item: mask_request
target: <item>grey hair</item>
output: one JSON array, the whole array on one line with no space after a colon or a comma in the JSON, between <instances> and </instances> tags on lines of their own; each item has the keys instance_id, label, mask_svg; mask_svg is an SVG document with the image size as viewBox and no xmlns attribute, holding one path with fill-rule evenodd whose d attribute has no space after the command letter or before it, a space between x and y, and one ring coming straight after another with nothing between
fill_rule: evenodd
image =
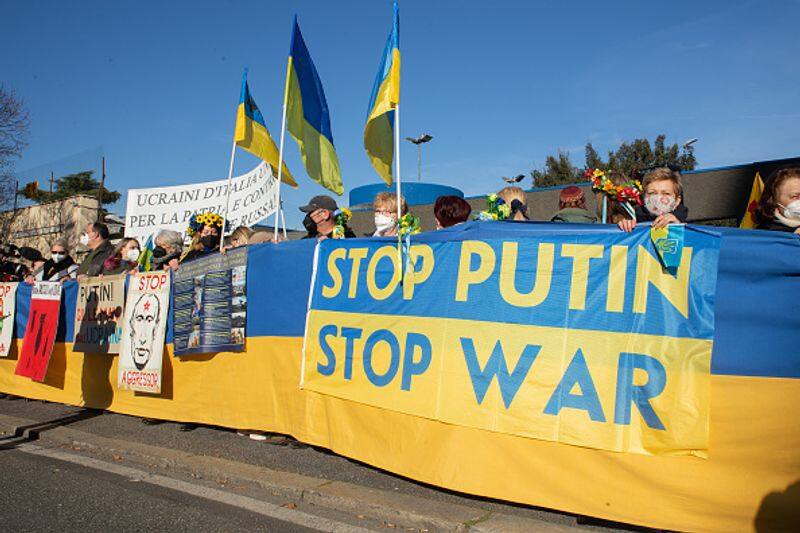
<instances>
[{"instance_id":1,"label":"grey hair","mask_svg":"<svg viewBox=\"0 0 800 533\"><path fill-rule=\"evenodd\" d=\"M58 246L62 247L65 251L66 255L70 253L70 248L66 239L62 238L57 238L50 244L51 248L54 246Z\"/></svg>"},{"instance_id":2,"label":"grey hair","mask_svg":"<svg viewBox=\"0 0 800 533\"><path fill-rule=\"evenodd\" d=\"M173 230L163 229L156 233L155 242L178 251L182 250L184 241L183 236L178 232Z\"/></svg>"}]
</instances>

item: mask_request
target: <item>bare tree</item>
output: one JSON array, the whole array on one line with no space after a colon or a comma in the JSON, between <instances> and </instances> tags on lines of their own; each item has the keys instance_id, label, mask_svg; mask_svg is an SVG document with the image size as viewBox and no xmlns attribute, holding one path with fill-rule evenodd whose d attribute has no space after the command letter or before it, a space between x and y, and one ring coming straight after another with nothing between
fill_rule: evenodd
<instances>
[{"instance_id":1,"label":"bare tree","mask_svg":"<svg viewBox=\"0 0 800 533\"><path fill-rule=\"evenodd\" d=\"M27 139L29 123L29 115L22 102L14 93L0 86L0 210L7 209L13 205L16 182L13 173L16 160L21 156L22 152L27 145Z\"/></svg>"}]
</instances>

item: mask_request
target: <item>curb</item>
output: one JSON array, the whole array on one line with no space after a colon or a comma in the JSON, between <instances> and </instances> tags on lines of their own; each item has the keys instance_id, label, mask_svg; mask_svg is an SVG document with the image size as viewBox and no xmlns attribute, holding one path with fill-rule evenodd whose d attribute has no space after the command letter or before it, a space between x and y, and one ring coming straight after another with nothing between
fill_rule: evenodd
<instances>
[{"instance_id":1,"label":"curb","mask_svg":"<svg viewBox=\"0 0 800 533\"><path fill-rule=\"evenodd\" d=\"M577 528L532 519L491 512L485 509L440 501L337 481L270 469L217 457L203 456L167 448L109 438L62 426L52 426L34 421L0 414L0 427L10 428L11 437L62 447L69 447L77 451L86 450L118 461L124 458L151 468L156 467L173 470L196 478L216 480L219 484L236 483L250 484L312 505L348 512L384 522L390 527L400 526L417 528L423 531L436 530L485 533L535 531L560 532L573 531Z\"/></svg>"}]
</instances>

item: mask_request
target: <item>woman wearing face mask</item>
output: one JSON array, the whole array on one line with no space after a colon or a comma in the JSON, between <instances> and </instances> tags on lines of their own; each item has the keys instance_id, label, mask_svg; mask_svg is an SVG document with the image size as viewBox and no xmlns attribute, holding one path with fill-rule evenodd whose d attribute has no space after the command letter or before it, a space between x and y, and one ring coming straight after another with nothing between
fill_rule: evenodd
<instances>
[{"instance_id":1,"label":"woman wearing face mask","mask_svg":"<svg viewBox=\"0 0 800 533\"><path fill-rule=\"evenodd\" d=\"M772 173L768 179L756 213L758 224L757 228L765 230L791 232L800 235L800 168L789 168L778 170Z\"/></svg>"},{"instance_id":2,"label":"woman wearing face mask","mask_svg":"<svg viewBox=\"0 0 800 533\"><path fill-rule=\"evenodd\" d=\"M376 195L373 203L374 217L374 221L376 229L372 236L377 237L381 236L384 237L396 236L398 231L397 202L397 198L396 194L387 192L381 192ZM400 200L400 206L401 216L405 215L408 211L407 203L401 195Z\"/></svg>"},{"instance_id":3,"label":"woman wearing face mask","mask_svg":"<svg viewBox=\"0 0 800 533\"><path fill-rule=\"evenodd\" d=\"M204 214L194 215L190 221L190 225L188 232L192 237L192 241L187 252L180 260L181 263L212 253L219 251L222 228L222 217L214 213L202 213Z\"/></svg>"},{"instance_id":4,"label":"woman wearing face mask","mask_svg":"<svg viewBox=\"0 0 800 533\"><path fill-rule=\"evenodd\" d=\"M152 252L152 266L153 270L170 270L177 271L179 267L179 260L182 254L184 240L182 234L176 231L164 229L158 232L153 241L155 246Z\"/></svg>"},{"instance_id":5,"label":"woman wearing face mask","mask_svg":"<svg viewBox=\"0 0 800 533\"><path fill-rule=\"evenodd\" d=\"M112 275L126 273L133 273L138 271L138 261L140 253L140 246L138 241L133 238L122 238L115 247L112 253L103 263L102 275Z\"/></svg>"},{"instance_id":6,"label":"woman wearing face mask","mask_svg":"<svg viewBox=\"0 0 800 533\"><path fill-rule=\"evenodd\" d=\"M635 220L622 220L618 224L621 230L629 232L636 226L637 222L652 222L652 226L656 228L663 228L670 224L685 223L688 217L688 210L685 204L681 176L679 172L666 167L662 167L649 172L642 181L642 189L644 193L644 206L634 206L636 216Z\"/></svg>"},{"instance_id":7,"label":"woman wearing face mask","mask_svg":"<svg viewBox=\"0 0 800 533\"><path fill-rule=\"evenodd\" d=\"M51 258L44 262L41 268L33 271L31 275L25 280L31 283L38 281L65 281L71 279L75 279L78 266L69 255L67 242L63 239L57 239L50 245Z\"/></svg>"}]
</instances>

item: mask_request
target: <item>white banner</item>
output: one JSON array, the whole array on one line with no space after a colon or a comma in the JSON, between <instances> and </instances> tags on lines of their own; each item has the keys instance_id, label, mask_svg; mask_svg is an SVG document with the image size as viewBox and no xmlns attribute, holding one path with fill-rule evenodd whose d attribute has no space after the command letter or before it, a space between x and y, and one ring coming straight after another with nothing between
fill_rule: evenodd
<instances>
[{"instance_id":1,"label":"white banner","mask_svg":"<svg viewBox=\"0 0 800 533\"><path fill-rule=\"evenodd\" d=\"M139 239L142 244L151 235L162 229L171 229L185 234L191 216L196 213L213 212L223 215L225 211L227 188L227 179L215 181L176 186L128 190L125 223L125 236ZM270 166L263 162L258 166L246 174L232 178L229 211L229 232L239 226L251 226L273 214L276 209L277 181Z\"/></svg>"},{"instance_id":2,"label":"white banner","mask_svg":"<svg viewBox=\"0 0 800 533\"><path fill-rule=\"evenodd\" d=\"M18 283L4 282L0 284L0 357L5 357L8 355L15 326L15 300Z\"/></svg>"},{"instance_id":3,"label":"white banner","mask_svg":"<svg viewBox=\"0 0 800 533\"><path fill-rule=\"evenodd\" d=\"M161 393L162 361L170 295L171 278L168 271L134 274L130 276L123 322L123 328L118 365L118 388L155 393Z\"/></svg>"}]
</instances>

